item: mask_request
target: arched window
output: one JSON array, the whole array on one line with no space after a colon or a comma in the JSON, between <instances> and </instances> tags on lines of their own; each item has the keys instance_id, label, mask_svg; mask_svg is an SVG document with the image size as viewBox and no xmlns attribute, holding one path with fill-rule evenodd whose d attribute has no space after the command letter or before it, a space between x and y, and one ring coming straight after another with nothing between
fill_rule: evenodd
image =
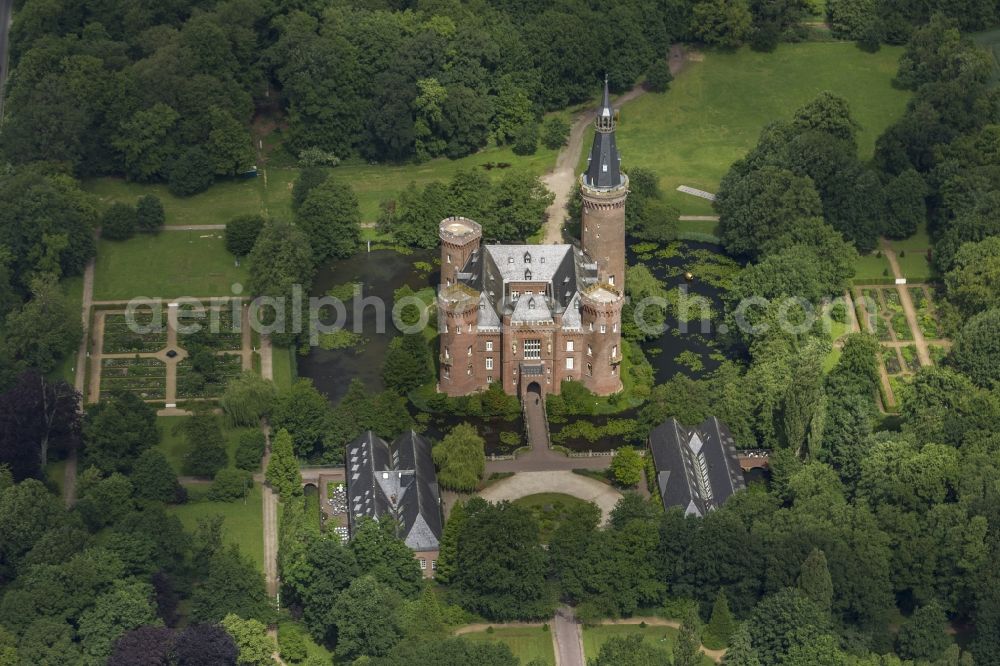
<instances>
[{"instance_id":1,"label":"arched window","mask_svg":"<svg viewBox=\"0 0 1000 666\"><path fill-rule=\"evenodd\" d=\"M530 252L526 251L523 256L524 263L531 263L531 256Z\"/></svg>"},{"instance_id":2,"label":"arched window","mask_svg":"<svg viewBox=\"0 0 1000 666\"><path fill-rule=\"evenodd\" d=\"M528 300L528 308L530 309L534 309L535 307L535 300L536 299L532 298Z\"/></svg>"},{"instance_id":3,"label":"arched window","mask_svg":"<svg viewBox=\"0 0 1000 666\"><path fill-rule=\"evenodd\" d=\"M524 275L524 279L527 280L531 280L532 276L530 269L526 269Z\"/></svg>"}]
</instances>

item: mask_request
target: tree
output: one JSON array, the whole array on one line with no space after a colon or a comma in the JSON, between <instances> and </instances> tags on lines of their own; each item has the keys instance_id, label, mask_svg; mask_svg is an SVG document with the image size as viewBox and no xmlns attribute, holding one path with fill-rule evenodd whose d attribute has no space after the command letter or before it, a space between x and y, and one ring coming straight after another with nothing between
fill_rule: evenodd
<instances>
[{"instance_id":1,"label":"tree","mask_svg":"<svg viewBox=\"0 0 1000 666\"><path fill-rule=\"evenodd\" d=\"M613 477L616 483L624 487L632 487L637 485L642 479L644 463L643 459L633 447L626 446L618 449L613 457L610 468Z\"/></svg>"},{"instance_id":2,"label":"tree","mask_svg":"<svg viewBox=\"0 0 1000 666\"><path fill-rule=\"evenodd\" d=\"M421 641L403 640L393 649L387 657L371 660L372 666L409 666L413 664L424 666L465 666L470 663L484 666L517 666L521 663L511 652L510 648L502 642L473 642L461 637L425 638ZM538 660L534 660L525 666L538 666Z\"/></svg>"},{"instance_id":3,"label":"tree","mask_svg":"<svg viewBox=\"0 0 1000 666\"><path fill-rule=\"evenodd\" d=\"M897 652L903 659L924 660L933 661L941 655L952 641L945 631L947 624L947 618L940 606L935 603L931 603L916 610L907 623L901 627L897 641Z\"/></svg>"},{"instance_id":4,"label":"tree","mask_svg":"<svg viewBox=\"0 0 1000 666\"><path fill-rule=\"evenodd\" d=\"M731 640L722 662L726 666L761 666L761 663L752 645L749 631L746 624L741 624L736 630Z\"/></svg>"},{"instance_id":5,"label":"tree","mask_svg":"<svg viewBox=\"0 0 1000 666\"><path fill-rule=\"evenodd\" d=\"M221 625L232 638L238 649L238 664L249 666L269 666L274 663L273 654L278 650L273 638L268 635L266 626L258 620L254 619L245 620L231 613L222 618Z\"/></svg>"},{"instance_id":6,"label":"tree","mask_svg":"<svg viewBox=\"0 0 1000 666\"><path fill-rule=\"evenodd\" d=\"M820 608L801 593L792 588L785 588L777 593L763 599L754 609L747 622L748 626L753 628L752 641L753 647L761 663L775 663L795 645L803 645L825 633L830 621Z\"/></svg>"},{"instance_id":7,"label":"tree","mask_svg":"<svg viewBox=\"0 0 1000 666\"><path fill-rule=\"evenodd\" d=\"M272 412L270 422L274 430L286 429L292 437L295 454L304 458L312 456L321 448L329 430L331 416L329 404L326 398L316 390L311 381L303 378L296 381L287 392L280 394Z\"/></svg>"},{"instance_id":8,"label":"tree","mask_svg":"<svg viewBox=\"0 0 1000 666\"><path fill-rule=\"evenodd\" d=\"M65 524L67 516L61 505L59 498L49 492L40 481L29 479L0 491L0 581L6 582L13 579L16 570L22 561L49 530L53 530Z\"/></svg>"},{"instance_id":9,"label":"tree","mask_svg":"<svg viewBox=\"0 0 1000 666\"><path fill-rule=\"evenodd\" d=\"M104 663L110 655L116 641L127 631L146 625L155 625L160 623L150 602L152 588L148 583L118 581L110 591L96 598L92 607L80 615L78 633L84 654L94 663Z\"/></svg>"},{"instance_id":10,"label":"tree","mask_svg":"<svg viewBox=\"0 0 1000 666\"><path fill-rule=\"evenodd\" d=\"M364 655L376 657L386 655L402 636L395 615L401 601L396 593L370 576L363 576L354 580L348 588L337 597L331 613L337 629L336 656L348 660Z\"/></svg>"},{"instance_id":11,"label":"tree","mask_svg":"<svg viewBox=\"0 0 1000 666\"><path fill-rule=\"evenodd\" d=\"M674 666L696 666L700 663L701 657L700 645L701 623L695 608L691 608L685 615L672 651L673 661Z\"/></svg>"},{"instance_id":12,"label":"tree","mask_svg":"<svg viewBox=\"0 0 1000 666\"><path fill-rule=\"evenodd\" d=\"M178 634L174 649L174 655L178 666L237 666L238 649L233 639L225 629L216 624L191 624Z\"/></svg>"},{"instance_id":13,"label":"tree","mask_svg":"<svg viewBox=\"0 0 1000 666\"><path fill-rule=\"evenodd\" d=\"M887 236L897 239L907 238L915 233L920 224L926 222L927 212L925 198L928 193L928 189L923 179L917 171L911 168L904 171L886 184L883 191L883 197L885 206L883 227Z\"/></svg>"},{"instance_id":14,"label":"tree","mask_svg":"<svg viewBox=\"0 0 1000 666\"><path fill-rule=\"evenodd\" d=\"M277 299L284 304L283 318L280 312L274 312L274 330L271 335L276 344L288 344L294 339L289 320L292 314L291 301L297 284L303 294L308 293L315 271L313 255L308 236L299 227L285 222L271 219L267 221L260 233L249 256L249 289L252 294Z\"/></svg>"},{"instance_id":15,"label":"tree","mask_svg":"<svg viewBox=\"0 0 1000 666\"><path fill-rule=\"evenodd\" d=\"M462 532L458 536L452 586L460 605L491 620L500 621L546 617L551 614L551 604L545 581L545 556L539 542L538 524L530 513L520 507L505 502L494 505L473 497L466 504L466 517ZM495 534L504 534L505 538L499 541L495 538Z\"/></svg>"},{"instance_id":16,"label":"tree","mask_svg":"<svg viewBox=\"0 0 1000 666\"><path fill-rule=\"evenodd\" d=\"M821 609L828 612L831 608L834 590L827 564L826 558L822 550L814 548L802 565L798 581L798 589Z\"/></svg>"},{"instance_id":17,"label":"tree","mask_svg":"<svg viewBox=\"0 0 1000 666\"><path fill-rule=\"evenodd\" d=\"M278 631L278 644L280 648L280 655L282 659L291 662L300 662L305 660L308 654L305 636L297 624L284 624L279 626Z\"/></svg>"},{"instance_id":18,"label":"tree","mask_svg":"<svg viewBox=\"0 0 1000 666\"><path fill-rule=\"evenodd\" d=\"M139 198L136 208L136 228L140 231L148 233L154 233L160 229L166 222L166 218L164 208L160 199L154 195L145 195Z\"/></svg>"},{"instance_id":19,"label":"tree","mask_svg":"<svg viewBox=\"0 0 1000 666\"><path fill-rule=\"evenodd\" d=\"M708 44L725 48L735 48L741 45L751 33L752 19L748 3L744 0L702 0L695 4L692 11L693 19L693 31L696 37Z\"/></svg>"},{"instance_id":20,"label":"tree","mask_svg":"<svg viewBox=\"0 0 1000 666\"><path fill-rule=\"evenodd\" d=\"M417 562L412 552L396 534L396 525L389 521L376 521L368 519L362 519L356 524L350 544L350 548L361 571L404 597L414 597L422 586L422 576Z\"/></svg>"},{"instance_id":21,"label":"tree","mask_svg":"<svg viewBox=\"0 0 1000 666\"><path fill-rule=\"evenodd\" d=\"M88 408L83 423L84 461L87 466L92 465L105 472L121 471L129 472L134 462L143 451L154 446L159 440L155 411L134 393L123 392Z\"/></svg>"},{"instance_id":22,"label":"tree","mask_svg":"<svg viewBox=\"0 0 1000 666\"><path fill-rule=\"evenodd\" d=\"M433 448L433 457L438 470L438 480L442 487L458 491L468 492L474 490L480 481L485 468L484 441L473 426L467 423L455 425L441 442Z\"/></svg>"},{"instance_id":23,"label":"tree","mask_svg":"<svg viewBox=\"0 0 1000 666\"><path fill-rule=\"evenodd\" d=\"M944 277L949 300L957 306L966 317L987 309L1000 307L1000 237L989 237L975 243L965 243L961 245L955 255L952 268Z\"/></svg>"},{"instance_id":24,"label":"tree","mask_svg":"<svg viewBox=\"0 0 1000 666\"><path fill-rule=\"evenodd\" d=\"M292 193L291 205L293 212L297 212L312 190L326 181L330 177L330 172L328 169L316 166L303 168L300 172L298 178L294 181Z\"/></svg>"},{"instance_id":25,"label":"tree","mask_svg":"<svg viewBox=\"0 0 1000 666\"><path fill-rule=\"evenodd\" d=\"M532 155L537 151L537 147L539 136L539 128L537 123L533 119L529 121L524 122L516 129L514 139L513 148L513 152L518 155Z\"/></svg>"},{"instance_id":26,"label":"tree","mask_svg":"<svg viewBox=\"0 0 1000 666\"><path fill-rule=\"evenodd\" d=\"M1000 326L1000 308L994 308L974 315L966 322L955 341L950 357L955 366L971 378L977 385L987 388L1000 385L1000 338L997 334Z\"/></svg>"},{"instance_id":27,"label":"tree","mask_svg":"<svg viewBox=\"0 0 1000 666\"><path fill-rule=\"evenodd\" d=\"M235 456L235 464L238 469L255 472L260 469L266 445L266 439L264 433L257 429L241 433L237 445Z\"/></svg>"},{"instance_id":28,"label":"tree","mask_svg":"<svg viewBox=\"0 0 1000 666\"><path fill-rule=\"evenodd\" d=\"M151 448L144 451L135 462L130 477L135 489L136 498L169 503L178 502L183 496L183 489L178 482L177 475L164 454L159 449Z\"/></svg>"},{"instance_id":29,"label":"tree","mask_svg":"<svg viewBox=\"0 0 1000 666\"><path fill-rule=\"evenodd\" d=\"M191 617L198 622L218 622L231 613L249 619L268 620L271 615L270 605L266 594L263 575L255 564L242 554L234 544L216 552L210 559L206 576L195 589L192 595Z\"/></svg>"},{"instance_id":30,"label":"tree","mask_svg":"<svg viewBox=\"0 0 1000 666\"><path fill-rule=\"evenodd\" d=\"M662 93L668 90L673 78L669 63L666 59L658 58L649 66L646 72L645 86L649 91L657 93Z\"/></svg>"},{"instance_id":31,"label":"tree","mask_svg":"<svg viewBox=\"0 0 1000 666\"><path fill-rule=\"evenodd\" d=\"M66 382L50 382L35 370L20 374L14 386L0 394L0 465L7 465L14 481L39 476L43 465L48 461L50 451L66 450L76 445L80 437L79 395Z\"/></svg>"},{"instance_id":32,"label":"tree","mask_svg":"<svg viewBox=\"0 0 1000 666\"><path fill-rule=\"evenodd\" d=\"M297 459L292 448L292 440L287 430L282 429L277 432L271 443L271 456L265 475L266 480L279 495L283 501L289 500L302 492L302 482Z\"/></svg>"},{"instance_id":33,"label":"tree","mask_svg":"<svg viewBox=\"0 0 1000 666\"><path fill-rule=\"evenodd\" d=\"M421 332L416 333L407 333L400 337L394 338L385 357L382 373L383 380L388 388L393 389L403 395L427 383L433 379L433 368L429 354L426 341Z\"/></svg>"},{"instance_id":34,"label":"tree","mask_svg":"<svg viewBox=\"0 0 1000 666\"><path fill-rule=\"evenodd\" d=\"M229 381L221 398L220 403L231 424L237 426L257 426L262 418L268 415L277 398L277 394L274 383L251 371L244 371L241 375Z\"/></svg>"},{"instance_id":35,"label":"tree","mask_svg":"<svg viewBox=\"0 0 1000 666\"><path fill-rule=\"evenodd\" d=\"M102 479L95 468L89 468L81 475L79 487L80 499L77 503L76 508L90 529L96 531L125 517L135 507L132 498L134 487L128 478L117 472Z\"/></svg>"},{"instance_id":36,"label":"tree","mask_svg":"<svg viewBox=\"0 0 1000 666\"><path fill-rule=\"evenodd\" d=\"M125 203L115 202L104 213L101 223L101 236L107 239L120 241L129 239L134 235L137 225L137 212L135 208Z\"/></svg>"},{"instance_id":37,"label":"tree","mask_svg":"<svg viewBox=\"0 0 1000 666\"><path fill-rule=\"evenodd\" d=\"M624 636L614 636L608 639L602 646L596 659L591 662L591 666L668 666L675 662L667 652L645 642L642 635L637 633Z\"/></svg>"},{"instance_id":38,"label":"tree","mask_svg":"<svg viewBox=\"0 0 1000 666\"><path fill-rule=\"evenodd\" d=\"M79 345L82 331L78 314L73 311L54 276L50 275L40 275L31 281L31 298L20 310L8 314L3 329L6 345L13 357L43 373L50 373L60 360L70 353Z\"/></svg>"},{"instance_id":39,"label":"tree","mask_svg":"<svg viewBox=\"0 0 1000 666\"><path fill-rule=\"evenodd\" d=\"M168 186L171 193L177 196L186 197L202 192L212 185L214 181L214 165L206 152L199 147L191 147L173 161L169 169Z\"/></svg>"},{"instance_id":40,"label":"tree","mask_svg":"<svg viewBox=\"0 0 1000 666\"><path fill-rule=\"evenodd\" d=\"M109 666L170 666L175 636L173 630L160 626L146 625L127 631L116 642L107 663Z\"/></svg>"},{"instance_id":41,"label":"tree","mask_svg":"<svg viewBox=\"0 0 1000 666\"><path fill-rule=\"evenodd\" d=\"M235 119L228 111L217 106L208 108L208 120L211 126L205 147L216 176L231 176L244 172L254 166L254 155L246 127Z\"/></svg>"},{"instance_id":42,"label":"tree","mask_svg":"<svg viewBox=\"0 0 1000 666\"><path fill-rule=\"evenodd\" d=\"M30 624L25 631L19 643L18 650L22 663L39 664L62 664L81 663L83 659L78 642L74 642L74 633L72 627L66 622L50 618L42 618Z\"/></svg>"},{"instance_id":43,"label":"tree","mask_svg":"<svg viewBox=\"0 0 1000 666\"><path fill-rule=\"evenodd\" d=\"M435 580L443 585L449 585L455 572L458 543L458 539L464 529L465 519L465 503L459 499L453 506L444 527L440 542L437 569L435 573Z\"/></svg>"},{"instance_id":44,"label":"tree","mask_svg":"<svg viewBox=\"0 0 1000 666\"><path fill-rule=\"evenodd\" d=\"M541 132L541 140L545 147L554 150L559 149L566 145L570 132L570 125L562 115L554 115L549 117L543 122Z\"/></svg>"},{"instance_id":45,"label":"tree","mask_svg":"<svg viewBox=\"0 0 1000 666\"><path fill-rule=\"evenodd\" d=\"M232 219L226 224L225 235L225 243L227 251L238 257L243 257L250 254L266 222L265 217L258 215L242 215Z\"/></svg>"},{"instance_id":46,"label":"tree","mask_svg":"<svg viewBox=\"0 0 1000 666\"><path fill-rule=\"evenodd\" d=\"M333 258L345 258L350 256L356 251L360 238L360 228L361 216L356 194L350 185L329 177L320 184L313 187L297 211L295 218L296 224L303 229L309 240L314 260L319 264Z\"/></svg>"},{"instance_id":47,"label":"tree","mask_svg":"<svg viewBox=\"0 0 1000 666\"><path fill-rule=\"evenodd\" d=\"M234 501L244 498L253 486L252 474L245 470L227 467L220 470L216 473L208 493L208 498L212 501Z\"/></svg>"},{"instance_id":48,"label":"tree","mask_svg":"<svg viewBox=\"0 0 1000 666\"><path fill-rule=\"evenodd\" d=\"M228 464L228 456L226 450L225 439L218 418L211 412L197 413L185 420L181 426L184 434L186 445L186 451L182 465L185 473L192 476L213 477L217 472Z\"/></svg>"},{"instance_id":49,"label":"tree","mask_svg":"<svg viewBox=\"0 0 1000 666\"><path fill-rule=\"evenodd\" d=\"M728 602L724 590L720 589L713 604L712 611L709 622L704 633L704 640L706 647L715 648L723 647L729 643L731 638L736 631L737 625L730 612Z\"/></svg>"}]
</instances>

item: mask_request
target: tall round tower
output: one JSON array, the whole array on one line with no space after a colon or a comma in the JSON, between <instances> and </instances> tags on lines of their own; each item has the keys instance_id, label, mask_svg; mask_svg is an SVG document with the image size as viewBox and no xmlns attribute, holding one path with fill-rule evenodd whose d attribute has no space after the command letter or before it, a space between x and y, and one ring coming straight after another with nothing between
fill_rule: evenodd
<instances>
[{"instance_id":1,"label":"tall round tower","mask_svg":"<svg viewBox=\"0 0 1000 666\"><path fill-rule=\"evenodd\" d=\"M608 395L621 390L622 386L619 370L622 358L622 346L620 325L622 308L624 301L622 294L608 284L595 284L581 293L580 302L585 345L581 381L589 390L599 395Z\"/></svg>"},{"instance_id":2,"label":"tall round tower","mask_svg":"<svg viewBox=\"0 0 1000 666\"><path fill-rule=\"evenodd\" d=\"M579 177L582 203L581 240L582 249L597 263L599 281L609 284L619 290L623 289L625 276L625 203L628 193L628 177L621 172L620 163L621 159L616 146L615 133L616 120L610 101L607 79L605 79L603 101L595 120L595 136L586 171Z\"/></svg>"},{"instance_id":3,"label":"tall round tower","mask_svg":"<svg viewBox=\"0 0 1000 666\"><path fill-rule=\"evenodd\" d=\"M439 236L441 243L441 286L446 287L457 283L457 274L463 269L471 255L479 249L482 235L482 227L473 220L462 217L449 217L441 221L439 227Z\"/></svg>"},{"instance_id":4,"label":"tall round tower","mask_svg":"<svg viewBox=\"0 0 1000 666\"><path fill-rule=\"evenodd\" d=\"M474 365L476 350L476 326L479 309L480 292L462 284L453 284L449 286L442 286L438 296L438 319L440 346L440 358L439 391L451 396L467 395L481 387Z\"/></svg>"}]
</instances>

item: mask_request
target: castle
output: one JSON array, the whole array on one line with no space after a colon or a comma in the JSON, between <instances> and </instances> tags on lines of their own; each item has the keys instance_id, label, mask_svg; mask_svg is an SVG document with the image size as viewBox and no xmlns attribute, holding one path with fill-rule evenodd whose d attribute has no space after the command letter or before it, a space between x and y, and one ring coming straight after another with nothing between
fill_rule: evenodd
<instances>
[{"instance_id":1,"label":"castle","mask_svg":"<svg viewBox=\"0 0 1000 666\"><path fill-rule=\"evenodd\" d=\"M579 381L598 396L621 391L620 367L622 359L621 322L625 273L625 203L628 193L628 178L621 170L615 139L615 118L605 80L603 100L595 121L595 135L586 171L579 177L582 202L581 245L482 245L482 228L477 222L461 217L450 217L440 222L441 276L438 303L440 342L439 391L457 397L485 389L499 381L507 394L520 396L558 394L563 380Z\"/></svg>"}]
</instances>

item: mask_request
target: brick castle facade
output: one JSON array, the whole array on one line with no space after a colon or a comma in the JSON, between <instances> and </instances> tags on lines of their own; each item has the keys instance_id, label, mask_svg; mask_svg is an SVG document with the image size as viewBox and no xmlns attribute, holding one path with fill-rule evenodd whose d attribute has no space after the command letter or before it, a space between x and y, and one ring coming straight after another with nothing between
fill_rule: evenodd
<instances>
[{"instance_id":1,"label":"brick castle facade","mask_svg":"<svg viewBox=\"0 0 1000 666\"><path fill-rule=\"evenodd\" d=\"M563 380L579 381L595 394L608 395L621 390L620 367L622 356L621 319L625 273L625 202L628 192L628 177L622 173L615 138L615 119L605 81L603 101L595 122L595 136L586 171L579 177L582 202L581 245L483 245L481 225L464 217L451 217L440 222L441 276L438 303L440 342L439 390L451 396L467 395L498 381L508 395L559 393Z\"/></svg>"}]
</instances>

